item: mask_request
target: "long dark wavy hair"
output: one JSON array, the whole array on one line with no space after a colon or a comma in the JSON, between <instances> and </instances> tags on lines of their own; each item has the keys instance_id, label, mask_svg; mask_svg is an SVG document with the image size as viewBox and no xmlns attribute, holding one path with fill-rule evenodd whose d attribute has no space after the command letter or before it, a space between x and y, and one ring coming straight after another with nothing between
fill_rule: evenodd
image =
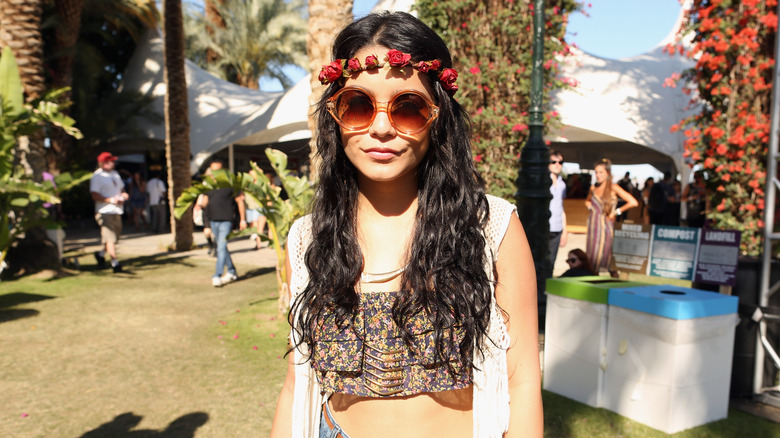
<instances>
[{"instance_id":1,"label":"long dark wavy hair","mask_svg":"<svg viewBox=\"0 0 780 438\"><path fill-rule=\"evenodd\" d=\"M436 361L452 370L448 357L453 348L459 350L461 363L470 367L475 349L481 351L486 338L491 306L491 284L485 269L485 238L481 230L488 218L488 206L481 179L473 164L470 139L470 122L464 111L435 78L430 78L435 102L440 108L440 114L430 127L430 148L418 168L418 204L408 266L401 276L401 292L393 305L392 316L407 345L411 345L411 334L404 323L411 317L422 313L428 317L434 328ZM356 217L358 193L357 171L345 154L338 125L325 109L325 102L344 85L339 80L327 88L317 107L318 128L319 180L312 209L312 242L304 255L310 281L292 305L291 322L312 352L316 340L316 329L326 318L344 327L352 323L358 311L359 298L356 289L364 263L358 242ZM350 59L363 47L376 45L409 53L414 61L439 59L444 67L452 67L451 56L443 40L427 26L410 14L386 12L367 16L351 23L335 38L333 59ZM465 328L465 335L458 346L454 345L454 326Z\"/></svg>"}]
</instances>

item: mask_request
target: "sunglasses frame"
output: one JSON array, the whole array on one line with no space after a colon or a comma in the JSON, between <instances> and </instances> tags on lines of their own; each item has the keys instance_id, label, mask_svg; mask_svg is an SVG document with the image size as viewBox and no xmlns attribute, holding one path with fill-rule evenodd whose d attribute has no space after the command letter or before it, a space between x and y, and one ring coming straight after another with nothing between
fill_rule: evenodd
<instances>
[{"instance_id":1,"label":"sunglasses frame","mask_svg":"<svg viewBox=\"0 0 780 438\"><path fill-rule=\"evenodd\" d=\"M565 162L562 160L550 160L550 164L552 165L553 164L559 164L561 165Z\"/></svg>"},{"instance_id":2,"label":"sunglasses frame","mask_svg":"<svg viewBox=\"0 0 780 438\"><path fill-rule=\"evenodd\" d=\"M368 130L373 123L378 112L383 111L386 113L390 123L397 132L408 135L416 134L427 129L438 116L440 111L439 107L432 102L431 99L421 92L416 90L404 90L397 93L387 102L378 102L370 92L364 88L355 86L343 87L326 101L326 108L338 125L348 131L358 132ZM423 126L416 130L402 129L394 122L392 114L388 109L393 102L400 96L405 94L413 94L421 98L430 108L430 114L427 120ZM357 91L363 93L371 100L374 110L370 120L365 127L360 127L349 125L336 115L336 103L339 97L349 91Z\"/></svg>"},{"instance_id":3,"label":"sunglasses frame","mask_svg":"<svg viewBox=\"0 0 780 438\"><path fill-rule=\"evenodd\" d=\"M577 262L577 261L581 260L578 258L571 257L573 258L568 258L567 257L566 262L571 263Z\"/></svg>"}]
</instances>

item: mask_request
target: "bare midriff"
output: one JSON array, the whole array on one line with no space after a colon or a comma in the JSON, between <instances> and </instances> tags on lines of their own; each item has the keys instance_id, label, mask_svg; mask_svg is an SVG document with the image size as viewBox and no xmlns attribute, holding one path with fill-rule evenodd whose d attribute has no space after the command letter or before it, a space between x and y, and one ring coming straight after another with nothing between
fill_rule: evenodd
<instances>
[{"instance_id":1,"label":"bare midriff","mask_svg":"<svg viewBox=\"0 0 780 438\"><path fill-rule=\"evenodd\" d=\"M335 420L351 438L414 437L449 437L456 438L473 436L472 402L472 386L464 388L439 392L432 392L400 397L364 397L340 393L333 394L329 401L330 408Z\"/></svg>"}]
</instances>

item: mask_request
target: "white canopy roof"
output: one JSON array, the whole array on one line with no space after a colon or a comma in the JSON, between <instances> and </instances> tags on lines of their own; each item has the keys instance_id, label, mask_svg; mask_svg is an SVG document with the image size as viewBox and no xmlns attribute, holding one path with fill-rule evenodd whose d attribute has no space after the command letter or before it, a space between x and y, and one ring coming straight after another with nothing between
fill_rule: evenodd
<instances>
[{"instance_id":1,"label":"white canopy roof","mask_svg":"<svg viewBox=\"0 0 780 438\"><path fill-rule=\"evenodd\" d=\"M577 162L588 169L596 160L607 157L617 164L634 164L649 163L662 170L670 170L673 163L679 172L687 170L682 157L684 139L682 133L671 133L669 129L683 118L689 99L680 88L663 87L665 79L690 67L690 61L663 53L663 47L672 40L682 18L682 9L680 19L668 36L653 49L645 54L625 59L613 60L597 57L576 49L563 67L563 75L578 81L579 85L575 90L560 92L553 97L552 107L561 115L563 127L548 136L553 148L561 150L569 162ZM255 145L310 138L307 122L309 113L310 75L284 93L272 93L247 89L217 78L186 60L193 173L212 154L230 145ZM162 115L165 85L162 79L162 39L155 31L140 42L125 73L123 88L137 90L145 95L154 97L153 108ZM148 138L161 141L165 139L164 122L156 124L142 121L141 128ZM411 0L385 0L379 2L374 11L384 8L404 9Z\"/></svg>"},{"instance_id":2,"label":"white canopy roof","mask_svg":"<svg viewBox=\"0 0 780 438\"><path fill-rule=\"evenodd\" d=\"M671 56L662 49L673 40L682 18L682 8L680 17L670 33L653 49L646 53L633 57L615 60L597 57L577 49L562 67L563 76L580 82L575 90L558 92L553 99L553 107L560 115L564 126L550 135L548 139L565 154L567 161L575 161L589 169L597 159L608 158L618 164L634 164L649 163L662 170L671 170L669 165L673 162L679 172L687 169L682 156L684 136L681 132L671 133L670 128L685 117L690 96L685 95L680 87L663 87L666 79L691 67L692 62L680 56Z\"/></svg>"},{"instance_id":3,"label":"white canopy roof","mask_svg":"<svg viewBox=\"0 0 780 438\"><path fill-rule=\"evenodd\" d=\"M187 59L185 68L188 87L188 99L190 130L190 146L193 157L190 169L194 172L212 154L231 144L262 144L310 137L306 122L308 107L307 97L311 92L306 78L286 92L266 92L248 89L220 79L201 69ZM137 91L153 98L152 109L163 115L166 88L163 78L162 37L156 32L149 32L139 44L126 69L121 89ZM165 131L164 122L155 123L139 119L139 127L146 138L165 142Z\"/></svg>"}]
</instances>

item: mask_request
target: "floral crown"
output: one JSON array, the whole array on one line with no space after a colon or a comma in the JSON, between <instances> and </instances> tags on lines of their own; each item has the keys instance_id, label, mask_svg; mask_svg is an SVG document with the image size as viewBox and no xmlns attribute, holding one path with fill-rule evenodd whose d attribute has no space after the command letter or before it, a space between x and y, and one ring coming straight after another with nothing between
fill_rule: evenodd
<instances>
[{"instance_id":1,"label":"floral crown","mask_svg":"<svg viewBox=\"0 0 780 438\"><path fill-rule=\"evenodd\" d=\"M389 51L381 64L376 55L368 55L363 66L358 58L344 59L337 59L322 67L318 77L319 81L324 85L334 82L342 77L348 77L355 73L382 68L410 66L423 73L438 73L437 78L447 92L452 96L458 89L456 82L458 74L454 68L445 68L440 71L441 64L439 60L411 62L411 55L394 49Z\"/></svg>"}]
</instances>

